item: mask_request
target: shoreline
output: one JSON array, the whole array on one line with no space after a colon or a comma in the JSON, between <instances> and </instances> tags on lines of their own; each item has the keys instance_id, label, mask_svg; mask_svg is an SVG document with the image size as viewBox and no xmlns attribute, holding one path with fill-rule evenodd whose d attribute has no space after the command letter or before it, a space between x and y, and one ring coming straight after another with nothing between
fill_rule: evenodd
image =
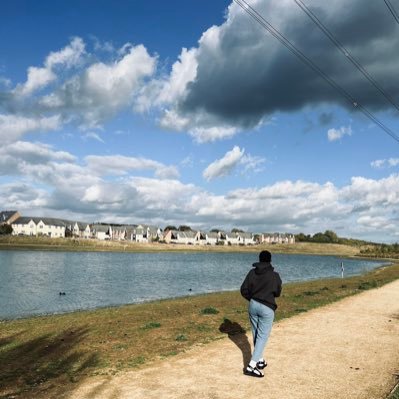
<instances>
[{"instance_id":1,"label":"shoreline","mask_svg":"<svg viewBox=\"0 0 399 399\"><path fill-rule=\"evenodd\" d=\"M21 237L10 236L6 237L0 237L0 250L28 250L72 252L135 252L139 253L156 252L219 252L223 253L230 252L234 253L241 252L259 252L266 249L273 253L298 254L330 255L345 256L358 256L361 248L342 244L300 242L293 244L261 244L248 246L236 245L192 245L157 243L140 243L120 241L106 241L68 238L64 239L40 237Z\"/></svg>"}]
</instances>

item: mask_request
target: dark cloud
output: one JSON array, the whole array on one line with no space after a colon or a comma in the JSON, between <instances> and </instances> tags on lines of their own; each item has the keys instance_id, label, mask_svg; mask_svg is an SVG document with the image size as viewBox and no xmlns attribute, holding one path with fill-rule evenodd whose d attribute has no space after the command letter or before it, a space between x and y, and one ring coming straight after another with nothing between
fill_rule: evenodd
<instances>
[{"instance_id":1,"label":"dark cloud","mask_svg":"<svg viewBox=\"0 0 399 399\"><path fill-rule=\"evenodd\" d=\"M319 115L319 123L321 126L325 126L329 124L333 121L334 117L334 114L332 113L324 112Z\"/></svg>"},{"instance_id":2,"label":"dark cloud","mask_svg":"<svg viewBox=\"0 0 399 399\"><path fill-rule=\"evenodd\" d=\"M246 128L255 126L264 116L277 111L295 111L307 105L330 103L353 109L351 104L316 73L305 65L242 10L232 6L227 22L219 28L219 41L201 40L198 55L197 79L188 85L187 95L178 104L178 109L182 115L205 113L217 118L221 122ZM399 86L391 83L396 81L399 68L399 27L382 2L368 2L366 7L364 1L318 3L314 1L307 4L345 47L381 85L399 104ZM255 5L256 9L325 72L362 104L372 110L381 110L392 107L387 101L345 57L295 4L289 7L285 2L265 2ZM320 117L320 122L324 124L332 117L326 114Z\"/></svg>"}]
</instances>

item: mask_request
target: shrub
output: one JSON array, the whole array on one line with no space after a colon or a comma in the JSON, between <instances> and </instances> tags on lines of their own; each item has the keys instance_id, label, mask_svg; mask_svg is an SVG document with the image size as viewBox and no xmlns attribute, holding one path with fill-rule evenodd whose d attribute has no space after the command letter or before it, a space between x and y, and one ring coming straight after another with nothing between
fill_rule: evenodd
<instances>
[{"instance_id":1,"label":"shrub","mask_svg":"<svg viewBox=\"0 0 399 399\"><path fill-rule=\"evenodd\" d=\"M147 330L161 327L161 324L157 322L152 322L148 323L142 327L142 329Z\"/></svg>"},{"instance_id":2,"label":"shrub","mask_svg":"<svg viewBox=\"0 0 399 399\"><path fill-rule=\"evenodd\" d=\"M218 314L219 312L218 310L212 307L207 307L201 310L201 314L207 315Z\"/></svg>"}]
</instances>

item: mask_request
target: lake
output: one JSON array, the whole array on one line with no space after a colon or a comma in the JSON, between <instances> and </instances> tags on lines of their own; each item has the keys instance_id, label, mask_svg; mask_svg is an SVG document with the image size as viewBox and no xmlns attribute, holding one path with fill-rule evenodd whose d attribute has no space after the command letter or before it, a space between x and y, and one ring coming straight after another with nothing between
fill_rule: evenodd
<instances>
[{"instance_id":1,"label":"lake","mask_svg":"<svg viewBox=\"0 0 399 399\"><path fill-rule=\"evenodd\" d=\"M230 290L238 290L252 263L257 261L257 253L143 253L77 252L16 251L0 251L0 319L10 319L36 315L60 313L161 299ZM328 256L292 255L274 254L272 264L282 277L283 283L341 276L341 262L344 262L345 276L360 274L380 266L384 262L378 261L346 259ZM65 291L65 295L58 294Z\"/></svg>"}]
</instances>

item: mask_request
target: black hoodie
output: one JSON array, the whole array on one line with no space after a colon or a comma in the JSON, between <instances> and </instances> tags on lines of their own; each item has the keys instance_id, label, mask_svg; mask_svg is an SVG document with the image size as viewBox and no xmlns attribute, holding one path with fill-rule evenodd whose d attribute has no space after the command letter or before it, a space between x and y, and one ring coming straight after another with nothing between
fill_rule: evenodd
<instances>
[{"instance_id":1,"label":"black hoodie","mask_svg":"<svg viewBox=\"0 0 399 399\"><path fill-rule=\"evenodd\" d=\"M275 301L275 297L280 297L282 286L282 282L280 277L269 262L258 262L253 264L254 269L249 272L241 286L241 294L245 299L249 300L253 299L265 305L274 310L278 309Z\"/></svg>"}]
</instances>

